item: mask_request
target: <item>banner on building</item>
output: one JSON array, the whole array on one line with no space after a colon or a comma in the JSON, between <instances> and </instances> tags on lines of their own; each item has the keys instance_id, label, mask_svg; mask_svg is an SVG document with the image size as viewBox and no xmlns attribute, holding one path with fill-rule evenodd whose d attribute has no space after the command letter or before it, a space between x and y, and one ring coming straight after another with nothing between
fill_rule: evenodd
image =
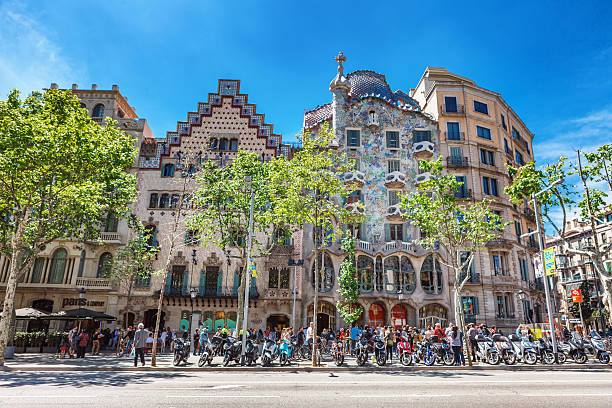
<instances>
[{"instance_id":1,"label":"banner on building","mask_svg":"<svg viewBox=\"0 0 612 408\"><path fill-rule=\"evenodd\" d=\"M571 290L572 302L575 303L581 303L583 302L583 298L581 293L581 289L573 289Z\"/></svg>"},{"instance_id":2,"label":"banner on building","mask_svg":"<svg viewBox=\"0 0 612 408\"><path fill-rule=\"evenodd\" d=\"M540 254L539 253L534 256L533 260L535 275L536 278L540 278L544 276L544 271L542 263Z\"/></svg>"},{"instance_id":3,"label":"banner on building","mask_svg":"<svg viewBox=\"0 0 612 408\"><path fill-rule=\"evenodd\" d=\"M543 251L543 259L545 274L548 276L553 275L556 273L556 269L555 254L554 248L550 248Z\"/></svg>"},{"instance_id":4,"label":"banner on building","mask_svg":"<svg viewBox=\"0 0 612 408\"><path fill-rule=\"evenodd\" d=\"M249 267L251 271L252 277L257 277L257 275L256 266L253 258L251 257L250 256Z\"/></svg>"}]
</instances>

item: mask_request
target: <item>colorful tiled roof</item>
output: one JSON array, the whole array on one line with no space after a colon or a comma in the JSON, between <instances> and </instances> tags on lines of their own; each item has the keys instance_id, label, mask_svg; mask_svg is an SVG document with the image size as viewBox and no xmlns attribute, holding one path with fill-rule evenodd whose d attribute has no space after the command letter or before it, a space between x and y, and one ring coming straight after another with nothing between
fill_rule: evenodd
<instances>
[{"instance_id":1,"label":"colorful tiled roof","mask_svg":"<svg viewBox=\"0 0 612 408\"><path fill-rule=\"evenodd\" d=\"M384 75L372 71L364 70L360 70L346 75L350 84L349 99L349 103L353 103L359 100L367 98L376 98L398 107L399 109L413 111L422 113L420 106L415 100L401 90L393 92L387 82ZM304 113L304 127L308 129L314 127L323 121L330 120L333 114L331 104L326 104Z\"/></svg>"}]
</instances>

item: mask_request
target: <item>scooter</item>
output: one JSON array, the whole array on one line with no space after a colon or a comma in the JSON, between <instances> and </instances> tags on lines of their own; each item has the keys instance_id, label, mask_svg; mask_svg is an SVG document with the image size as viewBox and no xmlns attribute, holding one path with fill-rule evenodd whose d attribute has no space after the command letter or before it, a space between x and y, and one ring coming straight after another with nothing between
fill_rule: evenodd
<instances>
[{"instance_id":1,"label":"scooter","mask_svg":"<svg viewBox=\"0 0 612 408\"><path fill-rule=\"evenodd\" d=\"M403 337L398 340L397 345L397 351L400 357L400 361L404 366L408 366L412 364L413 360L412 351L409 342Z\"/></svg>"},{"instance_id":2,"label":"scooter","mask_svg":"<svg viewBox=\"0 0 612 408\"><path fill-rule=\"evenodd\" d=\"M445 339L440 339L435 335L430 338L431 345L431 349L435 356L437 361L445 365L453 365L455 362L455 358L450 346Z\"/></svg>"},{"instance_id":3,"label":"scooter","mask_svg":"<svg viewBox=\"0 0 612 408\"><path fill-rule=\"evenodd\" d=\"M274 341L266 337L262 352L261 361L261 366L265 367L269 366L272 362L274 360L279 357L280 352L278 344Z\"/></svg>"},{"instance_id":4,"label":"scooter","mask_svg":"<svg viewBox=\"0 0 612 408\"><path fill-rule=\"evenodd\" d=\"M359 340L356 344L356 362L358 366L364 366L368 358L369 350L370 346L367 340L363 339L359 339Z\"/></svg>"},{"instance_id":5,"label":"scooter","mask_svg":"<svg viewBox=\"0 0 612 408\"><path fill-rule=\"evenodd\" d=\"M174 354L173 365L178 366L181 362L185 362L186 365L190 354L190 344L191 344L189 340L184 340L180 338L176 338L174 341Z\"/></svg>"},{"instance_id":6,"label":"scooter","mask_svg":"<svg viewBox=\"0 0 612 408\"><path fill-rule=\"evenodd\" d=\"M475 351L477 356L482 360L492 365L496 365L500 363L501 359L501 355L494 342L492 338L479 334L475 338L477 343L477 347Z\"/></svg>"},{"instance_id":7,"label":"scooter","mask_svg":"<svg viewBox=\"0 0 612 408\"><path fill-rule=\"evenodd\" d=\"M604 341L598 332L592 331L589 336L590 336L590 341L595 357L603 364L609 364L610 360L610 357L607 351L606 346Z\"/></svg>"},{"instance_id":8,"label":"scooter","mask_svg":"<svg viewBox=\"0 0 612 408\"><path fill-rule=\"evenodd\" d=\"M537 339L534 343L536 353L542 362L549 365L555 363L555 357L551 346L543 339Z\"/></svg>"},{"instance_id":9,"label":"scooter","mask_svg":"<svg viewBox=\"0 0 612 408\"><path fill-rule=\"evenodd\" d=\"M515 334L511 334L509 337L510 342L517 357L520 360L527 364L534 365L537 361L537 355L535 350L533 344L526 339L522 339Z\"/></svg>"},{"instance_id":10,"label":"scooter","mask_svg":"<svg viewBox=\"0 0 612 408\"><path fill-rule=\"evenodd\" d=\"M386 363L386 350L385 343L381 337L375 334L372 338L373 346L373 350L377 364L380 366L384 366Z\"/></svg>"},{"instance_id":11,"label":"scooter","mask_svg":"<svg viewBox=\"0 0 612 408\"><path fill-rule=\"evenodd\" d=\"M588 357L585 351L583 339L571 339L569 340L563 340L559 341L558 346L559 351L564 354L563 361L568 357L574 360L578 364L584 364L588 361Z\"/></svg>"},{"instance_id":12,"label":"scooter","mask_svg":"<svg viewBox=\"0 0 612 408\"><path fill-rule=\"evenodd\" d=\"M292 341L286 340L282 340L279 349L280 353L279 362L282 367L287 364L291 361L295 347L294 339L290 340Z\"/></svg>"},{"instance_id":13,"label":"scooter","mask_svg":"<svg viewBox=\"0 0 612 408\"><path fill-rule=\"evenodd\" d=\"M417 342L417 349L413 357L415 364L422 360L425 365L430 366L434 364L436 360L436 356L432 349L431 343L428 341Z\"/></svg>"},{"instance_id":14,"label":"scooter","mask_svg":"<svg viewBox=\"0 0 612 408\"><path fill-rule=\"evenodd\" d=\"M495 342L496 346L500 353L502 358L506 365L512 365L516 364L517 360L517 356L511 343L506 337L496 333L492 336L492 340Z\"/></svg>"},{"instance_id":15,"label":"scooter","mask_svg":"<svg viewBox=\"0 0 612 408\"><path fill-rule=\"evenodd\" d=\"M211 365L214 355L214 350L212 344L210 340L207 340L207 342L205 346L204 345L204 350L200 356L198 362L198 367L202 367L206 364Z\"/></svg>"}]
</instances>

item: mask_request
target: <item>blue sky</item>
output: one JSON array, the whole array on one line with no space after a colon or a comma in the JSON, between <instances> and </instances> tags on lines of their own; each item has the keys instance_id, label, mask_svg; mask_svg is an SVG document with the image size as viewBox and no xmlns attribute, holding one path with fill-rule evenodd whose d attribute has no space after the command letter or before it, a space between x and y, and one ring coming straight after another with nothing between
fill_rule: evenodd
<instances>
[{"instance_id":1,"label":"blue sky","mask_svg":"<svg viewBox=\"0 0 612 408\"><path fill-rule=\"evenodd\" d=\"M212 92L216 90L218 78L241 79L241 89L288 142L294 139L301 126L304 109L331 101L328 85L335 74L334 56L341 49L348 58L345 70L370 69L385 74L392 88L407 91L416 85L426 66L441 66L476 81L479 85L500 92L536 136L535 148L536 158L543 161L611 140L612 125L612 1L447 2L354 2L187 1L26 1L0 0L0 96L14 87L29 91L57 82L61 87L98 85L103 90L116 83L140 116L147 119L156 137L162 137Z\"/></svg>"}]
</instances>

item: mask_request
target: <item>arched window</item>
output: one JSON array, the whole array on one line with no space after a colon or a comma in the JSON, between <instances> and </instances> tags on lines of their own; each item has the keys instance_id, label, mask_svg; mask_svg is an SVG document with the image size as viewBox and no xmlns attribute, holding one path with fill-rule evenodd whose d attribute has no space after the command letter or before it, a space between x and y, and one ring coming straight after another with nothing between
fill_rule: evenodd
<instances>
[{"instance_id":1,"label":"arched window","mask_svg":"<svg viewBox=\"0 0 612 408\"><path fill-rule=\"evenodd\" d=\"M49 273L48 283L53 284L59 284L63 282L64 274L66 266L67 256L67 252L64 248L60 248L54 252L51 262L51 267Z\"/></svg>"},{"instance_id":2,"label":"arched window","mask_svg":"<svg viewBox=\"0 0 612 408\"><path fill-rule=\"evenodd\" d=\"M218 148L218 139L214 138L212 138L210 139L209 148L211 150L217 150Z\"/></svg>"},{"instance_id":3,"label":"arched window","mask_svg":"<svg viewBox=\"0 0 612 408\"><path fill-rule=\"evenodd\" d=\"M429 326L433 326L437 323L440 323L442 327L446 327L447 323L447 311L445 307L439 304L434 303L423 306L419 311L420 321L420 327L424 328Z\"/></svg>"},{"instance_id":4,"label":"arched window","mask_svg":"<svg viewBox=\"0 0 612 408\"><path fill-rule=\"evenodd\" d=\"M432 294L436 293L438 294L442 293L442 288L443 284L442 277L442 271L438 260L433 261L433 255L428 255L422 265L420 274L421 276L421 286L426 293Z\"/></svg>"},{"instance_id":5,"label":"arched window","mask_svg":"<svg viewBox=\"0 0 612 408\"><path fill-rule=\"evenodd\" d=\"M153 248L158 246L157 240L156 238L157 232L157 228L153 225L148 225L144 227L146 236L147 236L148 245Z\"/></svg>"},{"instance_id":6,"label":"arched window","mask_svg":"<svg viewBox=\"0 0 612 408\"><path fill-rule=\"evenodd\" d=\"M333 265L331 259L326 252L323 257L324 261L323 273L319 272L319 292L328 292L332 290L334 282L334 270ZM315 262L313 262L312 269L312 286L314 289L315 279ZM319 268L321 265L319 261Z\"/></svg>"},{"instance_id":7,"label":"arched window","mask_svg":"<svg viewBox=\"0 0 612 408\"><path fill-rule=\"evenodd\" d=\"M383 286L383 265L382 258L383 257L379 256L376 258L375 275L375 288L377 292L382 292L384 287Z\"/></svg>"},{"instance_id":8,"label":"arched window","mask_svg":"<svg viewBox=\"0 0 612 408\"><path fill-rule=\"evenodd\" d=\"M92 117L101 118L104 116L104 110L105 112L104 105L102 104L96 104L93 110Z\"/></svg>"},{"instance_id":9,"label":"arched window","mask_svg":"<svg viewBox=\"0 0 612 408\"><path fill-rule=\"evenodd\" d=\"M100 256L98 264L97 272L97 276L98 278L102 278L107 277L112 265L112 254L109 252L105 252Z\"/></svg>"},{"instance_id":10,"label":"arched window","mask_svg":"<svg viewBox=\"0 0 612 408\"><path fill-rule=\"evenodd\" d=\"M229 150L232 151L238 151L238 139L231 139L230 142Z\"/></svg>"},{"instance_id":11,"label":"arched window","mask_svg":"<svg viewBox=\"0 0 612 408\"><path fill-rule=\"evenodd\" d=\"M157 208L159 199L159 197L157 193L151 193L150 197L149 208Z\"/></svg>"},{"instance_id":12,"label":"arched window","mask_svg":"<svg viewBox=\"0 0 612 408\"><path fill-rule=\"evenodd\" d=\"M174 175L175 168L174 164L170 163L168 163L164 165L163 170L162 177L173 177Z\"/></svg>"},{"instance_id":13,"label":"arched window","mask_svg":"<svg viewBox=\"0 0 612 408\"><path fill-rule=\"evenodd\" d=\"M402 256L401 261L401 272L403 281L402 284L402 290L404 294L409 294L413 293L416 287L416 276L415 271L411 262L408 257Z\"/></svg>"},{"instance_id":14,"label":"arched window","mask_svg":"<svg viewBox=\"0 0 612 408\"><path fill-rule=\"evenodd\" d=\"M159 203L159 208L169 208L170 204L170 195L166 193L164 193L163 195L162 193Z\"/></svg>"},{"instance_id":15,"label":"arched window","mask_svg":"<svg viewBox=\"0 0 612 408\"><path fill-rule=\"evenodd\" d=\"M384 274L385 288L387 293L401 293L401 289L402 283L400 277L399 258L396 256L392 256L384 259Z\"/></svg>"},{"instance_id":16,"label":"arched window","mask_svg":"<svg viewBox=\"0 0 612 408\"><path fill-rule=\"evenodd\" d=\"M357 259L357 263L358 279L360 287L361 292L368 293L372 292L374 288L374 262L372 258L368 256L363 255L359 255Z\"/></svg>"},{"instance_id":17,"label":"arched window","mask_svg":"<svg viewBox=\"0 0 612 408\"><path fill-rule=\"evenodd\" d=\"M224 151L224 150L228 150L228 139L224 138L221 138L220 141L219 146L219 150Z\"/></svg>"}]
</instances>

